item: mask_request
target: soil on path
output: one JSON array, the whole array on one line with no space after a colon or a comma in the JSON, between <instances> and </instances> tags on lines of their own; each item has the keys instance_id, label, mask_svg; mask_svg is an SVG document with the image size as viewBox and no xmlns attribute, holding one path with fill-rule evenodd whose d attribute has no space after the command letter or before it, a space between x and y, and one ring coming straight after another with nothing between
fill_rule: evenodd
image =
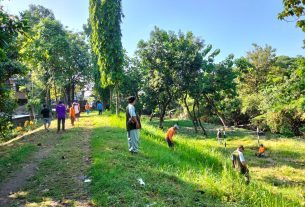
<instances>
[{"instance_id":1,"label":"soil on path","mask_svg":"<svg viewBox=\"0 0 305 207\"><path fill-rule=\"evenodd\" d=\"M69 123L66 123L66 132L61 134L57 134L55 127L56 124L54 120L50 132L45 132L42 128L33 134L31 134L22 140L24 142L32 142L38 146L38 151L31 156L30 160L23 164L21 168L16 170L10 174L10 176L0 183L0 206L2 207L14 205L21 206L70 206L69 203L65 203L64 199L60 200L55 200L55 199L47 204L31 202L29 202L27 196L20 196L24 191L28 190L28 186L32 186L33 179L44 169L40 169L41 163L53 156L63 151L61 148L71 145L77 145L78 149L73 148L72 150L78 150L82 152L82 157L72 159L70 164L79 166L76 171L75 168L69 176L65 176L65 183L70 183L72 182L77 183L77 188L74 187L75 194L79 194L83 195L78 200L73 202L73 206L85 207L92 206L89 201L87 190L84 183L85 175L90 163L90 151L89 142L92 126L93 126L88 117L85 117L77 123L75 129L72 129ZM49 179L44 185L46 190L51 189L53 184L56 180ZM71 137L72 135L76 139L69 139L63 147L62 140L66 137ZM68 195L62 195L68 199L74 196ZM50 166L50 173L52 173L52 167L56 168L56 166ZM64 155L58 159L66 159ZM74 162L80 162L78 163L72 163ZM37 186L38 189L41 186Z\"/></svg>"}]
</instances>

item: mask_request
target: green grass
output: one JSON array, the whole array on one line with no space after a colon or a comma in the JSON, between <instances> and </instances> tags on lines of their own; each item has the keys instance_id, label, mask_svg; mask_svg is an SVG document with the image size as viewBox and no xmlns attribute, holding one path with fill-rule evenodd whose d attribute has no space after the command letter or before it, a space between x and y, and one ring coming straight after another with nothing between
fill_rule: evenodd
<instances>
[{"instance_id":1,"label":"green grass","mask_svg":"<svg viewBox=\"0 0 305 207\"><path fill-rule=\"evenodd\" d=\"M3 149L0 153L0 183L7 178L10 173L19 168L25 160L29 159L32 154L37 150L36 146L32 144L24 144L19 146L12 148L14 147L11 147L4 149L6 147L2 147Z\"/></svg>"},{"instance_id":2,"label":"green grass","mask_svg":"<svg viewBox=\"0 0 305 207\"><path fill-rule=\"evenodd\" d=\"M129 154L127 148L127 141L124 120L113 116L95 120L95 128L92 139L93 164L90 171L93 178L91 190L94 202L99 206L143 206L154 203L158 206L270 206L300 206L305 199L289 194L297 189L290 186L275 186L257 176L260 172L252 172L252 183L248 187L239 175L231 169L230 158L230 153L239 143L250 147L245 153L251 166L257 164L253 169L262 168L262 173L265 173L263 159L259 160L253 156L255 150L250 150L257 143L246 130L233 131L228 133L229 137L228 150L218 146L214 138L206 139L199 135L195 135L191 130L182 128L190 126L191 122L179 120L182 129L175 138L177 144L175 152L169 149L164 141L164 131L157 129L157 123L144 121L141 133L141 152L135 156ZM304 157L304 152L296 151L292 144L286 144L285 140L268 140L267 144L273 151L282 167L288 163L280 158L288 156L295 158ZM218 126L208 125L210 137ZM138 183L137 178L142 178L146 183L146 187L141 187ZM165 121L166 128L174 124L178 120ZM276 167L271 167L273 173L277 172L271 177L275 179L279 173ZM288 176L292 176L286 169L282 169ZM280 145L284 145L286 150L282 152ZM300 171L296 178L301 179L302 174ZM304 190L304 186L297 188ZM203 195L197 191L204 192Z\"/></svg>"},{"instance_id":3,"label":"green grass","mask_svg":"<svg viewBox=\"0 0 305 207\"><path fill-rule=\"evenodd\" d=\"M88 116L84 116L76 124L75 128L70 128L70 124L68 119L66 124L67 128L66 132L61 134L56 134L56 122L52 123L50 132L40 131L31 137L26 138L21 142L32 142L41 144L40 150L50 150L39 162L33 176L27 182L25 186L22 186L21 190L13 195L14 199L10 206L42 207L51 206L81 206L90 203L88 197L87 188L88 184L83 183L84 179L87 175L87 170L89 166L86 164L90 157L89 140L91 135L92 127ZM23 157L19 158L25 163L28 161ZM13 152L9 154L13 157Z\"/></svg>"},{"instance_id":4,"label":"green grass","mask_svg":"<svg viewBox=\"0 0 305 207\"><path fill-rule=\"evenodd\" d=\"M7 176L9 171L16 170L14 166L20 166L29 161L38 148L36 143L42 143L42 147L52 147L48 156L40 161L37 172L17 194L13 206L24 206L28 207L39 206L83 206L91 202L97 206L146 206L152 204L156 206L222 206L246 207L261 206L268 207L305 206L305 177L304 173L305 153L305 140L278 138L274 135L261 140L271 153L270 157L262 159L255 158L254 154L257 149L257 142L252 132L240 129L231 129L227 131L228 139L228 145L226 149L218 144L215 138L215 131L219 127L211 124L205 124L209 134L208 138L193 132L191 122L186 120L167 120L163 131L159 129L157 121L143 120L143 126L140 137L140 153L136 155L129 154L127 147L127 134L125 128L124 117L119 118L107 113L100 116L94 114L82 117L75 128L68 129L66 133L58 136L55 132L55 121L50 133L40 131L4 149L1 153L0 163L1 175ZM230 154L240 143L246 147L245 154L251 173L251 185L246 185L242 177L231 168ZM182 127L174 138L176 146L174 151L169 148L164 140L165 129L177 122ZM92 180L91 184L85 184L79 177L89 175ZM91 154L91 165L87 166L83 161L87 154ZM143 178L146 185L142 187L136 179ZM90 149L86 153L84 146L90 143ZM91 197L88 198L87 186Z\"/></svg>"}]
</instances>

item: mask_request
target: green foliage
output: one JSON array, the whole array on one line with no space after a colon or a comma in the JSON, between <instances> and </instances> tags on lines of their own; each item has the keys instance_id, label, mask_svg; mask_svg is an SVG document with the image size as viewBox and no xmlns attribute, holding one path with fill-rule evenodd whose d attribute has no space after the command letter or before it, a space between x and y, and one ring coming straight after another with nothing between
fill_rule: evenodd
<instances>
[{"instance_id":1,"label":"green foliage","mask_svg":"<svg viewBox=\"0 0 305 207\"><path fill-rule=\"evenodd\" d=\"M169 105L179 97L179 93L175 79L174 75L177 71L176 66L177 62L177 58L175 58L175 42L177 38L173 32L167 32L156 27L155 27L154 31L151 32L150 39L146 42L142 40L138 44L137 54L140 61L141 68L143 71L143 81L145 84L143 87L146 96L155 103L155 108L158 107L160 114L160 126L162 129L162 125L164 117Z\"/></svg>"},{"instance_id":2,"label":"green foliage","mask_svg":"<svg viewBox=\"0 0 305 207\"><path fill-rule=\"evenodd\" d=\"M15 16L10 15L3 11L2 7L0 7L0 19L1 23L0 34L0 138L6 138L10 135L11 125L11 119L12 113L16 105L15 101L13 97L15 95L10 91L9 79L20 74L24 74L26 72L26 68L18 60L18 46L16 45L16 41L18 34L23 34L26 29L26 21L22 20Z\"/></svg>"},{"instance_id":3,"label":"green foliage","mask_svg":"<svg viewBox=\"0 0 305 207\"><path fill-rule=\"evenodd\" d=\"M30 93L33 99L39 98L43 99L47 98L47 104L49 104L51 99L65 98L67 103L71 103L77 86L79 91L84 88L93 78L93 73L91 60L91 56L89 52L89 47L86 41L83 33L75 33L64 28L60 22L56 20L52 11L41 6L35 6L31 5L29 10L23 12L22 16L30 22L31 28L28 35L20 37L19 40L23 44L23 48L20 52L24 61L31 70L31 74L29 82L33 82L34 86L31 90L35 89L36 93Z\"/></svg>"},{"instance_id":4,"label":"green foliage","mask_svg":"<svg viewBox=\"0 0 305 207\"><path fill-rule=\"evenodd\" d=\"M263 129L270 129L272 132L285 134L289 136L302 134L301 129L304 123L303 119L304 107L304 100L302 96L304 89L304 57L291 58L284 56L275 57L275 50L268 46L264 48L255 45L255 49L247 54L247 58L242 58L235 62L238 69L239 75L237 79L238 85L239 98L242 105L241 112L248 115L252 120L251 122L255 125Z\"/></svg>"},{"instance_id":5,"label":"green foliage","mask_svg":"<svg viewBox=\"0 0 305 207\"><path fill-rule=\"evenodd\" d=\"M296 26L302 29L303 32L305 32L305 18L304 20L305 14L305 1L303 0L282 0L284 6L284 10L278 14L278 18L281 20L285 20L289 18L289 17L296 18ZM305 39L304 41L304 46L305 44Z\"/></svg>"},{"instance_id":6,"label":"green foliage","mask_svg":"<svg viewBox=\"0 0 305 207\"><path fill-rule=\"evenodd\" d=\"M123 52L121 40L121 30L120 26L122 17L121 0L90 0L90 23L91 33L90 37L92 49L95 53L97 57L97 62L100 70L101 76L101 83L103 87L114 85L118 86L122 78L124 55L123 57Z\"/></svg>"}]
</instances>

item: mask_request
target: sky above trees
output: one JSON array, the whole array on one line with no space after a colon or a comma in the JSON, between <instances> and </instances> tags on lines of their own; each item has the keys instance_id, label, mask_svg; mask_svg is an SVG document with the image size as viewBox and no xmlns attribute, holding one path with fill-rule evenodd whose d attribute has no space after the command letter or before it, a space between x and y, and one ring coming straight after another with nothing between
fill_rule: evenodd
<instances>
[{"instance_id":1,"label":"sky above trees","mask_svg":"<svg viewBox=\"0 0 305 207\"><path fill-rule=\"evenodd\" d=\"M230 1L210 0L169 0L165 1L159 0L122 0L124 16L122 27L123 38L122 39L124 47L131 56L135 50L140 39L148 39L150 32L155 25L163 29L176 31L181 30L185 32L190 31L206 40L206 43L213 44L215 48L221 49L219 60L224 59L228 54L232 53L237 57L242 56L252 48L251 44L256 43L260 45L268 44L277 49L277 54L293 56L305 54L302 42L305 35L301 30L295 27L295 23L291 22L279 21L276 16L283 8L281 0L270 1L260 0L234 0ZM39 4L52 9L56 17L66 26L76 31L81 31L83 23L86 23L89 15L89 1L85 0L20 0L4 0L3 4L7 12L17 14L21 11L27 9L29 4Z\"/></svg>"}]
</instances>

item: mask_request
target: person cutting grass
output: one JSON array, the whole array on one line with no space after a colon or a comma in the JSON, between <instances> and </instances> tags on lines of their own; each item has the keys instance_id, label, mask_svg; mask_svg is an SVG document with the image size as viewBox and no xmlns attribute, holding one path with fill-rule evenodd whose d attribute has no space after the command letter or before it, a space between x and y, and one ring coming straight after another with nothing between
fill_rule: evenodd
<instances>
[{"instance_id":1,"label":"person cutting grass","mask_svg":"<svg viewBox=\"0 0 305 207\"><path fill-rule=\"evenodd\" d=\"M169 128L166 134L166 140L168 144L169 147L172 148L174 147L173 137L177 130L179 130L179 127L176 123L173 127Z\"/></svg>"},{"instance_id":2,"label":"person cutting grass","mask_svg":"<svg viewBox=\"0 0 305 207\"><path fill-rule=\"evenodd\" d=\"M232 160L233 168L238 169L239 169L240 173L245 176L246 184L249 184L250 180L249 171L243 154L244 150L244 149L243 145L240 145L232 154Z\"/></svg>"}]
</instances>

